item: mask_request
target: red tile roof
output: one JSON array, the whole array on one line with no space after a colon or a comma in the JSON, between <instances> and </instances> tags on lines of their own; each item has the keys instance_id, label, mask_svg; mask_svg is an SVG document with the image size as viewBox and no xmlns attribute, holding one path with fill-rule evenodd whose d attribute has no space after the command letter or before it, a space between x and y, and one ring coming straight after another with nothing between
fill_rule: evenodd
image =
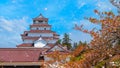
<instances>
[{"instance_id":1,"label":"red tile roof","mask_svg":"<svg viewBox=\"0 0 120 68\"><path fill-rule=\"evenodd\" d=\"M50 48L54 46L55 45L51 43L50 45L50 43L46 45L50 47Z\"/></svg>"},{"instance_id":2,"label":"red tile roof","mask_svg":"<svg viewBox=\"0 0 120 68\"><path fill-rule=\"evenodd\" d=\"M24 32L33 33L53 33L53 31L49 30L29 30L31 31L26 31Z\"/></svg>"},{"instance_id":3,"label":"red tile roof","mask_svg":"<svg viewBox=\"0 0 120 68\"><path fill-rule=\"evenodd\" d=\"M23 40L27 39L31 40L29 39L33 40L37 40L41 37L33 37L23 36L22 40L23 38ZM43 40L51 40L58 39L60 38L50 37L42 37Z\"/></svg>"},{"instance_id":4,"label":"red tile roof","mask_svg":"<svg viewBox=\"0 0 120 68\"><path fill-rule=\"evenodd\" d=\"M39 20L37 21L41 20L44 21L48 21L48 18L33 18L33 20Z\"/></svg>"},{"instance_id":5,"label":"red tile roof","mask_svg":"<svg viewBox=\"0 0 120 68\"><path fill-rule=\"evenodd\" d=\"M63 49L65 51L60 51L61 54L69 54L70 52L70 51L66 49L60 44L54 44L51 48L47 50L45 54L49 54L54 53L50 51L53 47L57 46Z\"/></svg>"},{"instance_id":6,"label":"red tile roof","mask_svg":"<svg viewBox=\"0 0 120 68\"><path fill-rule=\"evenodd\" d=\"M17 46L18 47L32 47L34 46L30 43L24 43Z\"/></svg>"},{"instance_id":7,"label":"red tile roof","mask_svg":"<svg viewBox=\"0 0 120 68\"><path fill-rule=\"evenodd\" d=\"M48 21L48 18L46 18L41 14L37 17L32 19L35 20L44 20Z\"/></svg>"},{"instance_id":8,"label":"red tile roof","mask_svg":"<svg viewBox=\"0 0 120 68\"><path fill-rule=\"evenodd\" d=\"M56 36L60 36L61 35L55 34L52 35Z\"/></svg>"},{"instance_id":9,"label":"red tile roof","mask_svg":"<svg viewBox=\"0 0 120 68\"><path fill-rule=\"evenodd\" d=\"M39 49L31 48L33 49L29 48L30 49L26 48L3 48L1 49L0 50L0 61L5 62L38 62L39 60L38 61L39 55L42 53L39 53L43 51L43 49Z\"/></svg>"},{"instance_id":10,"label":"red tile roof","mask_svg":"<svg viewBox=\"0 0 120 68\"><path fill-rule=\"evenodd\" d=\"M45 24L34 24L30 25L30 27L51 27L51 25Z\"/></svg>"}]
</instances>

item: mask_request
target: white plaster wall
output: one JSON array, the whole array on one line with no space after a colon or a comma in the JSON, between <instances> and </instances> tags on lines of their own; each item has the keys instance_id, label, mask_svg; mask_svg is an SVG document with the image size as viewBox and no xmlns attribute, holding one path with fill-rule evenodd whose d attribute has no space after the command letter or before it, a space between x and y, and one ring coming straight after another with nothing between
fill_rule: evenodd
<instances>
[{"instance_id":1,"label":"white plaster wall","mask_svg":"<svg viewBox=\"0 0 120 68\"><path fill-rule=\"evenodd\" d=\"M31 30L36 30L37 28L36 27L32 27Z\"/></svg>"},{"instance_id":2,"label":"white plaster wall","mask_svg":"<svg viewBox=\"0 0 120 68\"><path fill-rule=\"evenodd\" d=\"M44 56L45 61L49 61L54 59L46 56Z\"/></svg>"},{"instance_id":3,"label":"white plaster wall","mask_svg":"<svg viewBox=\"0 0 120 68\"><path fill-rule=\"evenodd\" d=\"M23 43L33 43L33 40L24 40Z\"/></svg>"},{"instance_id":4,"label":"white plaster wall","mask_svg":"<svg viewBox=\"0 0 120 68\"><path fill-rule=\"evenodd\" d=\"M45 55L44 57L45 61L50 61L54 59L55 58L48 57ZM68 57L70 56L66 57L66 59L60 61L63 62L69 62L70 61L70 57Z\"/></svg>"},{"instance_id":5,"label":"white plaster wall","mask_svg":"<svg viewBox=\"0 0 120 68\"><path fill-rule=\"evenodd\" d=\"M48 43L56 43L57 40L49 40Z\"/></svg>"},{"instance_id":6,"label":"white plaster wall","mask_svg":"<svg viewBox=\"0 0 120 68\"><path fill-rule=\"evenodd\" d=\"M50 30L50 27L46 27L46 30Z\"/></svg>"},{"instance_id":7,"label":"white plaster wall","mask_svg":"<svg viewBox=\"0 0 120 68\"><path fill-rule=\"evenodd\" d=\"M37 23L36 24L40 22L36 21L33 23Z\"/></svg>"},{"instance_id":8,"label":"white plaster wall","mask_svg":"<svg viewBox=\"0 0 120 68\"><path fill-rule=\"evenodd\" d=\"M41 30L45 30L44 28L46 28L47 31L48 30L52 29L50 27L32 27L31 30L38 30L36 29Z\"/></svg>"},{"instance_id":9,"label":"white plaster wall","mask_svg":"<svg viewBox=\"0 0 120 68\"><path fill-rule=\"evenodd\" d=\"M33 37L41 37L39 36L46 37L53 37L53 34L51 33L28 33L28 36Z\"/></svg>"},{"instance_id":10,"label":"white plaster wall","mask_svg":"<svg viewBox=\"0 0 120 68\"><path fill-rule=\"evenodd\" d=\"M44 21L41 23L46 24L48 23Z\"/></svg>"},{"instance_id":11,"label":"white plaster wall","mask_svg":"<svg viewBox=\"0 0 120 68\"><path fill-rule=\"evenodd\" d=\"M34 48L35 47L41 48L45 46L47 44L40 42L38 42L34 44Z\"/></svg>"},{"instance_id":12,"label":"white plaster wall","mask_svg":"<svg viewBox=\"0 0 120 68\"><path fill-rule=\"evenodd\" d=\"M44 21L42 22L36 21L33 23L39 24L37 23L42 24L46 24L48 23Z\"/></svg>"},{"instance_id":13,"label":"white plaster wall","mask_svg":"<svg viewBox=\"0 0 120 68\"><path fill-rule=\"evenodd\" d=\"M54 50L61 51L65 51L63 49L57 46L53 47L50 51L56 51Z\"/></svg>"},{"instance_id":14,"label":"white plaster wall","mask_svg":"<svg viewBox=\"0 0 120 68\"><path fill-rule=\"evenodd\" d=\"M59 38L59 36L55 36L55 38Z\"/></svg>"}]
</instances>

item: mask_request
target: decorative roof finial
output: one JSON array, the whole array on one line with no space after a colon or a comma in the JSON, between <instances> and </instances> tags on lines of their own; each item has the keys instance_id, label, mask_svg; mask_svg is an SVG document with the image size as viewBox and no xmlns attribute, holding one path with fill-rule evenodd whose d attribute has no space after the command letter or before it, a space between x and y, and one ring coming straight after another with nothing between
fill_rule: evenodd
<instances>
[{"instance_id":1,"label":"decorative roof finial","mask_svg":"<svg viewBox=\"0 0 120 68\"><path fill-rule=\"evenodd\" d=\"M40 18L44 18L42 14L40 13L41 14L37 17Z\"/></svg>"},{"instance_id":2,"label":"decorative roof finial","mask_svg":"<svg viewBox=\"0 0 120 68\"><path fill-rule=\"evenodd\" d=\"M42 16L41 12L40 15L41 16Z\"/></svg>"}]
</instances>

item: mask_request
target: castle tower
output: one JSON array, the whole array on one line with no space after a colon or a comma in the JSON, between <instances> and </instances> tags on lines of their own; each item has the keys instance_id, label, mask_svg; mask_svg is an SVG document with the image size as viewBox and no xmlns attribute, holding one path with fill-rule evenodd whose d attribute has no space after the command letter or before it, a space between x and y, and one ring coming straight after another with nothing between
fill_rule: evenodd
<instances>
[{"instance_id":1,"label":"castle tower","mask_svg":"<svg viewBox=\"0 0 120 68\"><path fill-rule=\"evenodd\" d=\"M33 19L33 23L34 24L30 25L30 30L28 31L24 31L23 35L22 33L21 36L23 41L24 42L16 47L37 47L44 48L42 47L46 48L49 48L56 43L57 40L58 42L59 36L60 35L56 34L57 33L51 30L51 25L48 24L48 18L45 18L44 15L43 17L41 13L38 17L34 18Z\"/></svg>"}]
</instances>

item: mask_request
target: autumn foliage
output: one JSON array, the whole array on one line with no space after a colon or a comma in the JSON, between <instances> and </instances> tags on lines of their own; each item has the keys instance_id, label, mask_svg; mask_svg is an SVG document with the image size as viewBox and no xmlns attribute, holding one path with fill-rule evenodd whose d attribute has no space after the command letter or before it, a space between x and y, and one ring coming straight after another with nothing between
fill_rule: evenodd
<instances>
[{"instance_id":1,"label":"autumn foliage","mask_svg":"<svg viewBox=\"0 0 120 68\"><path fill-rule=\"evenodd\" d=\"M78 30L83 32L86 33L90 34L92 37L93 38L89 44L83 45L79 45L75 50L71 52L70 61L62 64L64 67L65 68L92 68L90 67L97 68L103 68L101 67L108 68L114 68L112 67L116 68L120 67L120 16L118 15L113 14L113 12L100 12L97 10L93 11L98 15L99 18L95 18L89 17L91 18L85 18L88 20L92 23L96 24L101 26L101 29L99 30L91 29L93 30L87 30L83 28L83 25L78 26L76 23L75 28L75 30ZM52 58L53 57L54 57L54 61L60 61L64 59L64 57L68 56L69 55L60 54L60 52L57 51L53 52Z\"/></svg>"},{"instance_id":2,"label":"autumn foliage","mask_svg":"<svg viewBox=\"0 0 120 68\"><path fill-rule=\"evenodd\" d=\"M88 30L84 29L83 26L84 25L78 26L76 23L75 28L75 29L83 32L86 33L90 34L93 38L91 42L90 41L89 45L84 46L80 45L79 46L73 53L74 57L73 56L71 60L68 64L69 67L70 65L70 68L91 68L92 66L96 68L100 68L102 67L109 68L114 66L111 63L110 65L111 62L118 63L120 62L120 16L118 15L114 15L113 12L100 12L96 10L94 12L99 16L98 20L97 18L91 18L93 17L87 18L91 23L92 23L96 24L101 25L101 29L96 31L94 30L96 29ZM115 66L118 67L120 66L120 65L119 63L118 65ZM113 61L116 60L118 61Z\"/></svg>"}]
</instances>

